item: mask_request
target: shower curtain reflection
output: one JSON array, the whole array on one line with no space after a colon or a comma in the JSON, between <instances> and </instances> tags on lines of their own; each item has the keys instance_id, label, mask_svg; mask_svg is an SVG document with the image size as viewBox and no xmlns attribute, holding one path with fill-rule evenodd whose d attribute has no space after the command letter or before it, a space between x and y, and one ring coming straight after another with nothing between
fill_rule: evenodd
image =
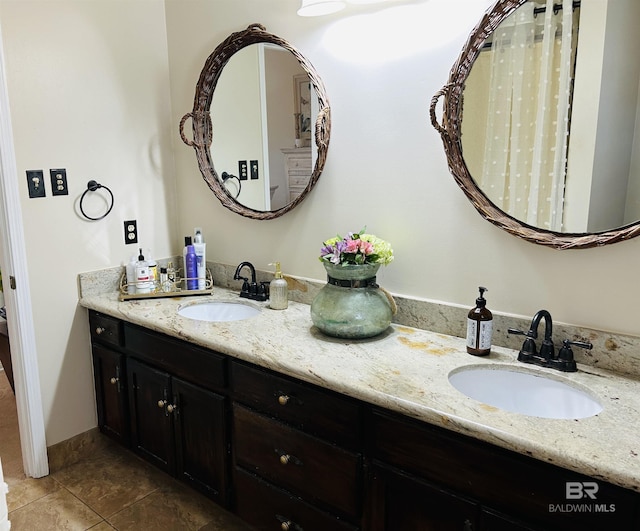
<instances>
[{"instance_id":1,"label":"shower curtain reflection","mask_svg":"<svg viewBox=\"0 0 640 531\"><path fill-rule=\"evenodd\" d=\"M562 9L554 8L554 0L547 0L544 6L536 2L529 2L516 11L495 31L490 50L480 54L469 77L468 85L488 86L483 113L486 117L486 129L471 131L465 128L465 133L476 135L475 167L482 170L471 173L477 176L478 183L492 202L507 213L531 225L557 231L561 231L569 129L571 94L577 36L577 17L574 13L572 0L563 0Z\"/></svg>"}]
</instances>

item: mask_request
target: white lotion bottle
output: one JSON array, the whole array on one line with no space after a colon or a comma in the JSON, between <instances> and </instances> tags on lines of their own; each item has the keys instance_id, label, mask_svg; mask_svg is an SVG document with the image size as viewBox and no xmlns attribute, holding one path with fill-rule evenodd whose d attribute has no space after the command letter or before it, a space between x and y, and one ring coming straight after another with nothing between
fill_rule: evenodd
<instances>
[{"instance_id":1,"label":"white lotion bottle","mask_svg":"<svg viewBox=\"0 0 640 531\"><path fill-rule=\"evenodd\" d=\"M274 279L270 282L269 289L270 308L278 310L282 310L288 308L288 285L286 279L284 279L280 268L280 262L276 262L269 265L275 265L275 272Z\"/></svg>"},{"instance_id":2,"label":"white lotion bottle","mask_svg":"<svg viewBox=\"0 0 640 531\"><path fill-rule=\"evenodd\" d=\"M148 263L145 259L142 253L142 249L140 249L140 254L136 263L135 273L136 275L136 293L150 293L151 291L152 283L150 271Z\"/></svg>"},{"instance_id":3,"label":"white lotion bottle","mask_svg":"<svg viewBox=\"0 0 640 531\"><path fill-rule=\"evenodd\" d=\"M197 286L200 291L206 289L206 245L202 233L202 229L197 227L194 231L193 245L197 261L197 274L198 280Z\"/></svg>"}]
</instances>

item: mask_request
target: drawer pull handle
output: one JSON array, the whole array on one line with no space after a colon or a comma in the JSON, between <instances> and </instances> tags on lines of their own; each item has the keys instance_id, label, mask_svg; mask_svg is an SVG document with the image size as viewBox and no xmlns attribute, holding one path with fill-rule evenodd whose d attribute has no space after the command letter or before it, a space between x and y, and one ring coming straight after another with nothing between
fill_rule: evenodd
<instances>
[{"instance_id":1,"label":"drawer pull handle","mask_svg":"<svg viewBox=\"0 0 640 531\"><path fill-rule=\"evenodd\" d=\"M276 514L276 518L280 524L280 529L283 531L304 531L302 527L294 522L288 518L284 516Z\"/></svg>"},{"instance_id":2,"label":"drawer pull handle","mask_svg":"<svg viewBox=\"0 0 640 531\"><path fill-rule=\"evenodd\" d=\"M112 377L110 380L110 383L115 385L116 384L117 384L119 380L120 379L116 377Z\"/></svg>"},{"instance_id":3,"label":"drawer pull handle","mask_svg":"<svg viewBox=\"0 0 640 531\"><path fill-rule=\"evenodd\" d=\"M106 331L106 329L102 327L97 327L95 330L95 331L97 335L101 335L102 333Z\"/></svg>"},{"instance_id":4,"label":"drawer pull handle","mask_svg":"<svg viewBox=\"0 0 640 531\"><path fill-rule=\"evenodd\" d=\"M279 395L278 399L278 403L283 406L284 406L289 402L290 398L289 396L285 395Z\"/></svg>"},{"instance_id":5,"label":"drawer pull handle","mask_svg":"<svg viewBox=\"0 0 640 531\"><path fill-rule=\"evenodd\" d=\"M167 402L166 400L159 400L157 404L159 408L164 408L166 406Z\"/></svg>"},{"instance_id":6,"label":"drawer pull handle","mask_svg":"<svg viewBox=\"0 0 640 531\"><path fill-rule=\"evenodd\" d=\"M303 466L303 461L297 457L279 449L275 449L275 453L279 456L278 457L279 462L283 465L290 465L288 464L299 466Z\"/></svg>"}]
</instances>

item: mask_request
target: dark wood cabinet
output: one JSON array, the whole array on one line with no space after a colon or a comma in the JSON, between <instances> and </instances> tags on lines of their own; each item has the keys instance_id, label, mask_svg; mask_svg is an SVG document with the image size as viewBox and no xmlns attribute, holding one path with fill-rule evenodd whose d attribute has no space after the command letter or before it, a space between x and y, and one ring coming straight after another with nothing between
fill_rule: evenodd
<instances>
[{"instance_id":1,"label":"dark wood cabinet","mask_svg":"<svg viewBox=\"0 0 640 531\"><path fill-rule=\"evenodd\" d=\"M131 358L128 364L128 379L130 383L130 406L132 445L135 451L158 467L190 484L210 497L226 504L227 457L226 401L225 397L192 384Z\"/></svg>"},{"instance_id":2,"label":"dark wood cabinet","mask_svg":"<svg viewBox=\"0 0 640 531\"><path fill-rule=\"evenodd\" d=\"M93 311L90 320L98 420L101 431L238 514L257 530L322 531L445 531L452 530L471 531L635 531L640 529L640 497L638 493L377 407L340 394ZM577 490L594 494L576 499Z\"/></svg>"},{"instance_id":3,"label":"dark wood cabinet","mask_svg":"<svg viewBox=\"0 0 640 531\"><path fill-rule=\"evenodd\" d=\"M392 530L413 531L474 531L478 518L479 507L477 503L437 487L413 476L381 466L374 466L371 471L369 488L371 497L369 501L367 530L372 531L388 531Z\"/></svg>"},{"instance_id":4,"label":"dark wood cabinet","mask_svg":"<svg viewBox=\"0 0 640 531\"><path fill-rule=\"evenodd\" d=\"M174 419L176 458L176 475L211 498L217 500L224 505L228 504L227 487L228 479L229 443L227 423L227 399L221 395L194 385L178 378L172 378L172 395L175 406Z\"/></svg>"},{"instance_id":5,"label":"dark wood cabinet","mask_svg":"<svg viewBox=\"0 0 640 531\"><path fill-rule=\"evenodd\" d=\"M133 359L128 360L127 376L129 383L129 401L131 424L131 441L133 449L144 458L165 471L171 473L175 473L175 454L173 432L173 415L167 411L167 402L171 399L170 390L170 377L168 373L152 368Z\"/></svg>"},{"instance_id":6,"label":"dark wood cabinet","mask_svg":"<svg viewBox=\"0 0 640 531\"><path fill-rule=\"evenodd\" d=\"M105 434L125 445L159 468L189 484L222 505L228 505L229 470L228 401L224 393L226 385L226 357L182 341L129 324L96 312L90 312L93 363L99 428Z\"/></svg>"},{"instance_id":7,"label":"dark wood cabinet","mask_svg":"<svg viewBox=\"0 0 640 531\"><path fill-rule=\"evenodd\" d=\"M362 405L329 391L234 361L232 365L233 415L233 453L236 506L239 515L260 529L274 529L273 525L279 515L291 524L284 525L292 529L359 529L362 507L362 454L360 449L362 437ZM264 491L264 499L273 499L273 504L257 513L251 506L253 491Z\"/></svg>"},{"instance_id":8,"label":"dark wood cabinet","mask_svg":"<svg viewBox=\"0 0 640 531\"><path fill-rule=\"evenodd\" d=\"M311 502L348 517L356 518L359 513L361 473L361 456L304 433L287 425L252 411L235 403L234 408L234 447L235 461L237 465L281 487L296 493Z\"/></svg>"},{"instance_id":9,"label":"dark wood cabinet","mask_svg":"<svg viewBox=\"0 0 640 531\"><path fill-rule=\"evenodd\" d=\"M126 382L126 372L122 354L106 348L98 344L94 344L92 350L93 363L97 410L99 428L104 433L124 445L129 445L129 425L126 393L127 389Z\"/></svg>"},{"instance_id":10,"label":"dark wood cabinet","mask_svg":"<svg viewBox=\"0 0 640 531\"><path fill-rule=\"evenodd\" d=\"M372 410L369 419L369 456L373 465L372 481L374 485L369 492L367 505L376 515L369 520L369 529L377 531L398 529L393 520L400 513L407 515L414 512L416 519L413 524L406 522L408 529L432 529L419 524L430 521L422 511L430 498L416 499L409 503L389 485L400 485L409 495L413 489L426 489L425 485L433 485L444 497L440 503L444 506L447 495L457 499L465 499L476 506L476 518L465 515L463 524L475 530L534 529L542 531L591 530L639 530L640 496L628 490L464 436L433 426L381 410ZM575 485L597 484L597 498L567 499L567 483ZM433 529L451 529L439 523ZM397 474L391 474L387 469L397 470ZM451 499L452 507L460 504Z\"/></svg>"},{"instance_id":11,"label":"dark wood cabinet","mask_svg":"<svg viewBox=\"0 0 640 531\"><path fill-rule=\"evenodd\" d=\"M281 489L253 474L247 472L241 468L236 468L234 475L234 485L237 492L235 511L243 520L259 531L356 531L360 528L328 512L321 510L288 491Z\"/></svg>"},{"instance_id":12,"label":"dark wood cabinet","mask_svg":"<svg viewBox=\"0 0 640 531\"><path fill-rule=\"evenodd\" d=\"M127 403L126 369L124 356L120 350L123 341L122 322L112 317L95 312L90 312L89 317L92 346L92 357L98 421L99 428L103 433L122 444L129 445L129 423Z\"/></svg>"}]
</instances>

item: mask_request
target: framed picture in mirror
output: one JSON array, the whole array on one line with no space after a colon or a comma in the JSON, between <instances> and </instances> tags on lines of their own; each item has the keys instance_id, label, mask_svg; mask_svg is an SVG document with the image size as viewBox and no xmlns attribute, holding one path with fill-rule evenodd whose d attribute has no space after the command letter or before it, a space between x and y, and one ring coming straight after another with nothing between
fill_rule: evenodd
<instances>
[{"instance_id":1,"label":"framed picture in mirror","mask_svg":"<svg viewBox=\"0 0 640 531\"><path fill-rule=\"evenodd\" d=\"M296 147L304 147L310 145L312 124L311 115L311 89L309 77L303 74L295 75L293 80L294 84L295 111L296 129Z\"/></svg>"}]
</instances>

